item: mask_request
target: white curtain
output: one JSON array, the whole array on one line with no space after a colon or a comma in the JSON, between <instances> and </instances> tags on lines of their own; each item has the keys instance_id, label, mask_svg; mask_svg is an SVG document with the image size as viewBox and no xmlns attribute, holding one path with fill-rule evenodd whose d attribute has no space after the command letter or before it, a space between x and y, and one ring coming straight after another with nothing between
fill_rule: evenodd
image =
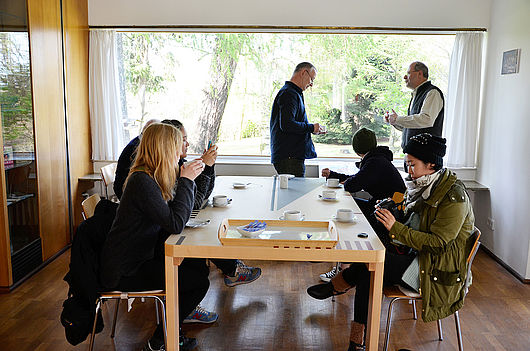
<instances>
[{"instance_id":1,"label":"white curtain","mask_svg":"<svg viewBox=\"0 0 530 351\"><path fill-rule=\"evenodd\" d=\"M476 150L479 118L483 47L484 33L460 33L456 35L450 64L448 84L448 91L445 106L444 135L447 139L448 148L446 158L448 167L476 167Z\"/></svg>"},{"instance_id":2,"label":"white curtain","mask_svg":"<svg viewBox=\"0 0 530 351\"><path fill-rule=\"evenodd\" d=\"M118 159L124 144L123 128L120 122L121 116L120 97L119 90L116 45L116 32L108 30L95 30L90 32L89 75L89 97L92 143L92 160L101 160L112 161Z\"/></svg>"}]
</instances>

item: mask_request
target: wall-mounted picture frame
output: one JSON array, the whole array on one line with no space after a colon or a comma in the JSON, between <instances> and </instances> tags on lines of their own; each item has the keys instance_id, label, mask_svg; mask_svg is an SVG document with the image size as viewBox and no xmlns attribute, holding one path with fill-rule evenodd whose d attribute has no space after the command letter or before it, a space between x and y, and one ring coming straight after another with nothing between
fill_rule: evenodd
<instances>
[{"instance_id":1,"label":"wall-mounted picture frame","mask_svg":"<svg viewBox=\"0 0 530 351\"><path fill-rule=\"evenodd\" d=\"M514 50L505 51L503 54L502 67L501 71L501 75L517 73L519 72L520 50L521 49L512 49Z\"/></svg>"}]
</instances>

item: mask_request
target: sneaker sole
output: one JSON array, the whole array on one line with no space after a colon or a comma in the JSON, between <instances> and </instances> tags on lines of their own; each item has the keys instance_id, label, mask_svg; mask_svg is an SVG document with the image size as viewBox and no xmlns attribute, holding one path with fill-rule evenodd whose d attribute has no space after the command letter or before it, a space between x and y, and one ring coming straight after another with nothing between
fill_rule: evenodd
<instances>
[{"instance_id":1,"label":"sneaker sole","mask_svg":"<svg viewBox=\"0 0 530 351\"><path fill-rule=\"evenodd\" d=\"M320 277L321 281L326 282L326 283L331 281L331 278L330 278L320 275Z\"/></svg>"},{"instance_id":2,"label":"sneaker sole","mask_svg":"<svg viewBox=\"0 0 530 351\"><path fill-rule=\"evenodd\" d=\"M239 281L227 284L225 281L225 285L228 287L235 287L233 286L248 284L253 282L260 278L261 274L261 271L260 273L255 279L246 281Z\"/></svg>"},{"instance_id":3,"label":"sneaker sole","mask_svg":"<svg viewBox=\"0 0 530 351\"><path fill-rule=\"evenodd\" d=\"M195 319L184 319L182 323L185 324L199 323L200 324L210 324L215 323L218 319L219 318L214 319L216 320L206 321Z\"/></svg>"}]
</instances>

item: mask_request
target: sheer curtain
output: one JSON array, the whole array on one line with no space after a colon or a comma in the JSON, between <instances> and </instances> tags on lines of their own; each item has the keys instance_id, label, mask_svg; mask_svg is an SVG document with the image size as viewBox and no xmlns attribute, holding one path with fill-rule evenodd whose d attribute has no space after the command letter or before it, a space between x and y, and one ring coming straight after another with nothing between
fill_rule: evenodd
<instances>
[{"instance_id":1,"label":"sheer curtain","mask_svg":"<svg viewBox=\"0 0 530 351\"><path fill-rule=\"evenodd\" d=\"M92 142L92 159L110 161L118 159L124 142L123 128L120 122L121 114L119 95L118 75L116 51L116 32L109 30L92 30L90 34L89 75L89 98Z\"/></svg>"},{"instance_id":2,"label":"sheer curtain","mask_svg":"<svg viewBox=\"0 0 530 351\"><path fill-rule=\"evenodd\" d=\"M484 33L460 33L456 35L453 51L451 56L445 114L444 130L443 134L448 140L447 159L447 167L476 167L476 151L479 115L483 49Z\"/></svg>"}]
</instances>

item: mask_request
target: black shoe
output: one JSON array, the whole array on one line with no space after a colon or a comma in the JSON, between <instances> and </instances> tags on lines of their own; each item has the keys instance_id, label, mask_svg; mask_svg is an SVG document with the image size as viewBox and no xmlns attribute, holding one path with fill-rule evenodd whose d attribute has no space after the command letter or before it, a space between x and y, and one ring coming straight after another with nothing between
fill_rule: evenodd
<instances>
[{"instance_id":1,"label":"black shoe","mask_svg":"<svg viewBox=\"0 0 530 351\"><path fill-rule=\"evenodd\" d=\"M366 350L365 345L361 345L350 341L350 342L349 346L348 351L364 351Z\"/></svg>"},{"instance_id":2,"label":"black shoe","mask_svg":"<svg viewBox=\"0 0 530 351\"><path fill-rule=\"evenodd\" d=\"M307 293L312 297L316 299L322 300L331 297L331 296L344 294L346 292L339 292L335 290L331 282L327 282L329 283L315 285L310 287L307 289Z\"/></svg>"},{"instance_id":3,"label":"black shoe","mask_svg":"<svg viewBox=\"0 0 530 351\"><path fill-rule=\"evenodd\" d=\"M189 338L184 336L180 336L179 339L179 350L184 351L186 351L194 349L198 344L196 338Z\"/></svg>"}]
</instances>

